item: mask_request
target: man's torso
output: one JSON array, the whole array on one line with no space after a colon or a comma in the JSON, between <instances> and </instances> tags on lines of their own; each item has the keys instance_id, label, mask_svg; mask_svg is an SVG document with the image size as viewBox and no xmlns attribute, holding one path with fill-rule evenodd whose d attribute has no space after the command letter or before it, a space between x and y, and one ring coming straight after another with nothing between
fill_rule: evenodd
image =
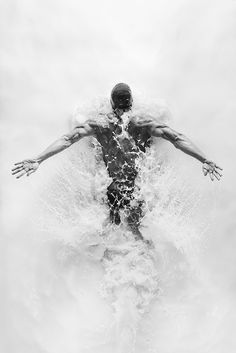
<instances>
[{"instance_id":1,"label":"man's torso","mask_svg":"<svg viewBox=\"0 0 236 353\"><path fill-rule=\"evenodd\" d=\"M94 122L93 127L95 131L95 136L101 146L102 150L103 159L107 168L109 175L114 181L125 182L134 182L138 172L137 161L141 154L145 153L147 148L150 147L151 142L150 121L127 114L129 113L124 113L119 121L114 114L110 114L102 118L100 122Z\"/></svg>"}]
</instances>

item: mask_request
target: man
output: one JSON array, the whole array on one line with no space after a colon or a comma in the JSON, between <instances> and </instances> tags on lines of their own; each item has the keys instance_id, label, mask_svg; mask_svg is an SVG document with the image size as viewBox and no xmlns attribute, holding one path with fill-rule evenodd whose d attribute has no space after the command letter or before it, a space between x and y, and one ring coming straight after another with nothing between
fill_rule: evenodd
<instances>
[{"instance_id":1,"label":"man","mask_svg":"<svg viewBox=\"0 0 236 353\"><path fill-rule=\"evenodd\" d=\"M206 177L208 173L212 181L221 177L220 170L223 170L213 162L207 159L204 155L188 138L165 125L159 124L153 119L146 119L140 116L136 116L132 115L132 106L133 100L130 88L127 84L119 83L112 89L111 96L111 100L112 112L99 120L89 120L84 123L77 126L72 131L58 139L44 151L33 159L27 159L17 163L12 170L12 174L19 178L26 174L28 176L37 170L40 164L45 160L69 147L74 143L87 136L94 136L101 146L103 159L112 182L107 189L107 198L110 211L110 219L112 223L121 224L121 209L125 215L125 221L136 238L142 238L139 228L141 219L143 214L142 208L143 202L135 200L134 194L135 188L135 180L138 173L137 160L151 145L152 137L160 137L169 141L177 148L189 155L199 160L203 165L203 172Z\"/></svg>"}]
</instances>

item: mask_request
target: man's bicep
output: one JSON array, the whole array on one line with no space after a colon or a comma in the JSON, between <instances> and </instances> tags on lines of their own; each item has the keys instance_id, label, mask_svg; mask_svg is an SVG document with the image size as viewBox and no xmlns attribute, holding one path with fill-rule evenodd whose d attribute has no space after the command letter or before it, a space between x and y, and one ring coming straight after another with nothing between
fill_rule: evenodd
<instances>
[{"instance_id":1,"label":"man's bicep","mask_svg":"<svg viewBox=\"0 0 236 353\"><path fill-rule=\"evenodd\" d=\"M157 124L152 126L152 136L161 137L173 143L180 139L181 139L182 134L179 133L174 130L173 129L166 125L157 125Z\"/></svg>"},{"instance_id":2,"label":"man's bicep","mask_svg":"<svg viewBox=\"0 0 236 353\"><path fill-rule=\"evenodd\" d=\"M86 123L77 126L71 131L63 136L63 137L71 143L73 143L80 140L80 139L84 137L93 135L94 133L94 127L88 122L84 122Z\"/></svg>"}]
</instances>

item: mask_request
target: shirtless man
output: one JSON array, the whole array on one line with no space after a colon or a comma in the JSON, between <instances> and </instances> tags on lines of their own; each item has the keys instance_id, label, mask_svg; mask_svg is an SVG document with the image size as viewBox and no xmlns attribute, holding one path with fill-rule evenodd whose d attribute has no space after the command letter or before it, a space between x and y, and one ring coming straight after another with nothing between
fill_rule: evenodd
<instances>
[{"instance_id":1,"label":"shirtless man","mask_svg":"<svg viewBox=\"0 0 236 353\"><path fill-rule=\"evenodd\" d=\"M116 224L120 224L120 210L124 210L126 222L129 228L134 234L136 238L142 238L139 227L143 212L142 209L142 202L135 200L134 196L135 184L135 180L138 173L138 169L136 159L150 147L153 137L160 137L169 141L177 148L201 162L204 175L209 175L212 181L215 179L220 180L222 169L213 162L207 159L201 151L186 137L163 124L159 124L153 119L146 119L139 116L132 115L132 94L129 86L123 83L119 83L112 89L111 96L111 100L112 112L102 119L94 120L88 120L84 124L80 124L71 131L57 140L44 151L33 159L27 159L17 163L12 170L12 174L19 178L26 174L28 176L36 171L42 162L52 156L64 150L84 137L89 136L94 136L101 146L103 159L112 182L107 189L107 198L110 211L110 221Z\"/></svg>"}]
</instances>

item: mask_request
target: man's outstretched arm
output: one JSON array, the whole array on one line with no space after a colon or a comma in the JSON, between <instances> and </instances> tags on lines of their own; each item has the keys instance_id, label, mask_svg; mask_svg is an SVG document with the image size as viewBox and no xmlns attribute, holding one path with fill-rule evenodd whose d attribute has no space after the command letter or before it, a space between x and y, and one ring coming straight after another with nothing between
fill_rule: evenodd
<instances>
[{"instance_id":1,"label":"man's outstretched arm","mask_svg":"<svg viewBox=\"0 0 236 353\"><path fill-rule=\"evenodd\" d=\"M47 159L60 152L66 149L79 140L84 137L89 136L94 134L94 128L89 124L91 123L87 122L75 128L72 131L64 135L49 146L41 153L34 158L24 160L20 162L15 163L15 167L12 170L12 174L15 175L17 179L21 177L26 174L28 176L36 171L41 163Z\"/></svg>"},{"instance_id":2,"label":"man's outstretched arm","mask_svg":"<svg viewBox=\"0 0 236 353\"><path fill-rule=\"evenodd\" d=\"M222 175L219 171L223 169L217 165L212 161L208 160L201 150L192 143L190 139L189 139L184 135L175 131L167 126L162 125L157 125L153 124L151 127L151 132L152 136L161 137L171 142L174 146L182 151L187 154L195 158L203 163L203 172L206 177L208 173L212 181L213 181L215 177L218 181Z\"/></svg>"}]
</instances>

